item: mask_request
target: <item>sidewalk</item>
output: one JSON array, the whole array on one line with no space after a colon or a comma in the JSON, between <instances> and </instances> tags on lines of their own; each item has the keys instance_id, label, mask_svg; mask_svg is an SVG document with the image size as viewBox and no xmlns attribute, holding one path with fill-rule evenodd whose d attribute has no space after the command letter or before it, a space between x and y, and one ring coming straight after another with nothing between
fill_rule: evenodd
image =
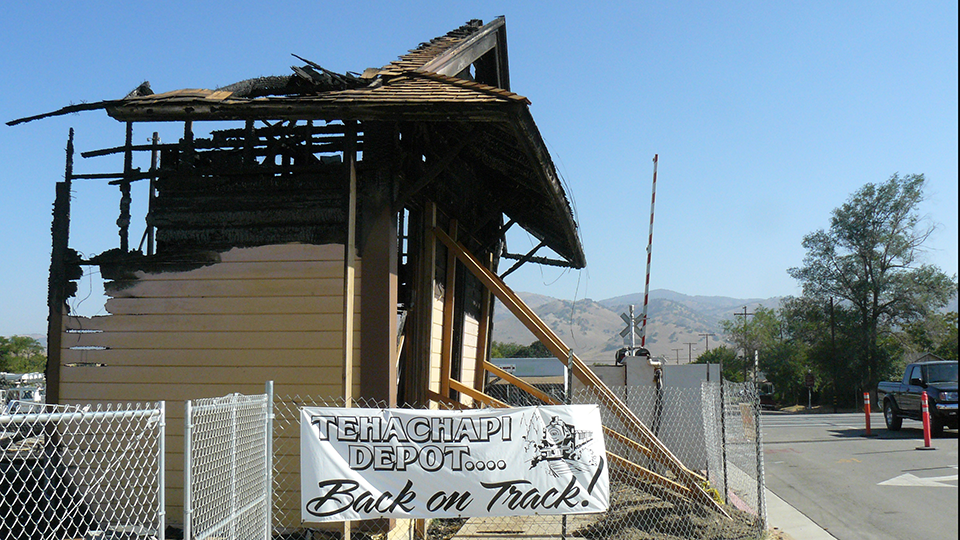
<instances>
[{"instance_id":1,"label":"sidewalk","mask_svg":"<svg viewBox=\"0 0 960 540\"><path fill-rule=\"evenodd\" d=\"M835 538L799 511L788 504L768 489L765 489L766 509L768 526L771 530L775 529L781 533L784 540L830 540Z\"/></svg>"}]
</instances>

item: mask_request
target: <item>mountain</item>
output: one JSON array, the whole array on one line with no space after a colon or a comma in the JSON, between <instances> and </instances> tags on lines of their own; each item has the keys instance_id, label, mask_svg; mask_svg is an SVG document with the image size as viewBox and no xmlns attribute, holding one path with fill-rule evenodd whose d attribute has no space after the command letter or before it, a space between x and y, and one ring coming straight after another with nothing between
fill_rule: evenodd
<instances>
[{"instance_id":1,"label":"mountain","mask_svg":"<svg viewBox=\"0 0 960 540\"><path fill-rule=\"evenodd\" d=\"M706 296L690 296L672 291L660 289L651 291L648 309L648 322L646 346L654 356L664 357L668 362L686 363L705 350L709 340L709 346L730 345L719 332L719 321L732 318L746 306L749 314L758 306L773 308L779 307L780 298L758 299L742 299ZM630 304L634 305L634 316L639 317L642 311L643 293L620 296L599 301L584 299L573 302L536 294L519 292L518 296L569 346L573 348L582 359L589 362L612 362L616 350L624 346L624 339L619 334L626 326L620 314L628 314ZM537 339L498 301L495 308L493 341L530 344Z\"/></svg>"}]
</instances>

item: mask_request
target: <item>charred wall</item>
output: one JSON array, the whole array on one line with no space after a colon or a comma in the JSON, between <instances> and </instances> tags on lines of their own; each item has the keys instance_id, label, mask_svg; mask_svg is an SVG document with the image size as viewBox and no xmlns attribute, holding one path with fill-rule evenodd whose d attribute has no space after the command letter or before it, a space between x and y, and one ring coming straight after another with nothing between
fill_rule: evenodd
<instances>
[{"instance_id":1,"label":"charred wall","mask_svg":"<svg viewBox=\"0 0 960 540\"><path fill-rule=\"evenodd\" d=\"M177 147L164 150L155 184L156 195L147 221L156 228L157 253L199 250L218 250L295 242L319 245L346 243L346 177L340 154L343 148L342 126L287 125L284 130L276 126L260 129L215 131L209 139L192 140L188 135Z\"/></svg>"}]
</instances>

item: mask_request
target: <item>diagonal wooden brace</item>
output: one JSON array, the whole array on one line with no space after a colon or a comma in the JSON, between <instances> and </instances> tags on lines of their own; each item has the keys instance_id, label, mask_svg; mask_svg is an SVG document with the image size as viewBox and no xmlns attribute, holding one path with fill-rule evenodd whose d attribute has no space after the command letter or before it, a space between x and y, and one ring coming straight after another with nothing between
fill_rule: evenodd
<instances>
[{"instance_id":1,"label":"diagonal wooden brace","mask_svg":"<svg viewBox=\"0 0 960 540\"><path fill-rule=\"evenodd\" d=\"M677 481L690 490L692 498L729 518L724 508L702 488L703 478L685 467L682 463L612 391L560 339L502 280L478 261L465 247L438 228L434 228L433 233L464 265L474 275L559 359L568 366L579 380L596 391L599 401L606 407L638 438L638 442L652 451L651 458L677 476Z\"/></svg>"}]
</instances>

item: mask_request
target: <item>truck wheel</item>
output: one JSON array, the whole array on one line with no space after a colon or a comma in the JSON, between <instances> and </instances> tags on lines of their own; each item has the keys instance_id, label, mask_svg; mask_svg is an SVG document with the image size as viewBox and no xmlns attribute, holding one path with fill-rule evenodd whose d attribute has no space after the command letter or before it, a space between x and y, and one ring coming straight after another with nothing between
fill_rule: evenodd
<instances>
[{"instance_id":1,"label":"truck wheel","mask_svg":"<svg viewBox=\"0 0 960 540\"><path fill-rule=\"evenodd\" d=\"M941 419L931 416L930 420L931 436L935 438L941 438L944 433L944 423Z\"/></svg>"},{"instance_id":2,"label":"truck wheel","mask_svg":"<svg viewBox=\"0 0 960 540\"><path fill-rule=\"evenodd\" d=\"M893 408L892 403L887 399L884 403L884 418L887 429L891 431L899 431L902 426L902 418L897 415Z\"/></svg>"}]
</instances>

